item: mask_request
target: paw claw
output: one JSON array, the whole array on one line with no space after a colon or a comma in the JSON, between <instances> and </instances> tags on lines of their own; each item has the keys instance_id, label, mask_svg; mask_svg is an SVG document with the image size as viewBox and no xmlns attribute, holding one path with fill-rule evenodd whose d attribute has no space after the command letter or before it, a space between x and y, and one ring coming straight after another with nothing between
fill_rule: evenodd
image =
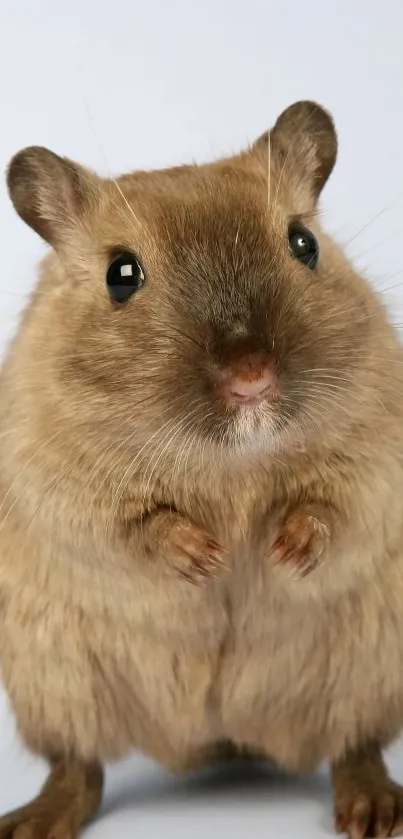
<instances>
[{"instance_id":1,"label":"paw claw","mask_svg":"<svg viewBox=\"0 0 403 839\"><path fill-rule=\"evenodd\" d=\"M210 564L219 568L226 568L227 564L224 559L222 553L217 550L217 552L210 552L206 555L206 559Z\"/></svg>"},{"instance_id":2,"label":"paw claw","mask_svg":"<svg viewBox=\"0 0 403 839\"><path fill-rule=\"evenodd\" d=\"M216 580L220 571L228 569L225 560L228 553L218 542L193 525L179 521L174 526L171 542L170 553L174 567L179 574L180 578L195 585L203 585L209 580Z\"/></svg>"},{"instance_id":3,"label":"paw claw","mask_svg":"<svg viewBox=\"0 0 403 839\"><path fill-rule=\"evenodd\" d=\"M208 549L214 552L218 552L221 554L227 554L227 552L217 541L210 539L207 541L207 545Z\"/></svg>"},{"instance_id":4,"label":"paw claw","mask_svg":"<svg viewBox=\"0 0 403 839\"><path fill-rule=\"evenodd\" d=\"M293 513L284 521L280 534L271 549L270 555L275 565L293 565L296 572L293 579L300 579L308 575L319 564L330 538L330 531L327 525L314 516L301 510Z\"/></svg>"}]
</instances>

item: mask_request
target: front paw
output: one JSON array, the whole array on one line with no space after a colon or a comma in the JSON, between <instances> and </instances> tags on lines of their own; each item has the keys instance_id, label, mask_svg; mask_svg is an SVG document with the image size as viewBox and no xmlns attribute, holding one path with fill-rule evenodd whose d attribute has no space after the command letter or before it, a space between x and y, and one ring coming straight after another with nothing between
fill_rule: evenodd
<instances>
[{"instance_id":1,"label":"front paw","mask_svg":"<svg viewBox=\"0 0 403 839\"><path fill-rule=\"evenodd\" d=\"M203 585L209 580L217 578L219 572L226 569L226 561L227 551L205 532L183 517L175 515L163 547L164 555L169 561L171 567L179 577L195 585Z\"/></svg>"},{"instance_id":2,"label":"front paw","mask_svg":"<svg viewBox=\"0 0 403 839\"><path fill-rule=\"evenodd\" d=\"M318 513L301 509L293 512L287 517L280 528L277 539L270 552L270 558L277 564L284 564L292 568L294 579L299 579L308 575L321 564L325 556L331 540L331 529L325 517Z\"/></svg>"}]
</instances>

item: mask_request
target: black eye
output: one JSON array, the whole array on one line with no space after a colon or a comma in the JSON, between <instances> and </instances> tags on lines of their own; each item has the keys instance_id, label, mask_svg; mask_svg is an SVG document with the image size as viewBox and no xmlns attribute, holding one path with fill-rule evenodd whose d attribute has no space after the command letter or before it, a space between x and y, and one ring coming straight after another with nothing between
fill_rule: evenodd
<instances>
[{"instance_id":1,"label":"black eye","mask_svg":"<svg viewBox=\"0 0 403 839\"><path fill-rule=\"evenodd\" d=\"M145 281L145 277L143 269L140 263L134 254L129 252L122 252L115 255L107 270L106 282L108 291L111 298L118 303L125 303L135 292L141 288Z\"/></svg>"},{"instance_id":2,"label":"black eye","mask_svg":"<svg viewBox=\"0 0 403 839\"><path fill-rule=\"evenodd\" d=\"M319 258L319 246L316 238L312 232L302 225L294 223L289 226L288 234L289 250L293 256L308 267L313 269L317 266Z\"/></svg>"}]
</instances>

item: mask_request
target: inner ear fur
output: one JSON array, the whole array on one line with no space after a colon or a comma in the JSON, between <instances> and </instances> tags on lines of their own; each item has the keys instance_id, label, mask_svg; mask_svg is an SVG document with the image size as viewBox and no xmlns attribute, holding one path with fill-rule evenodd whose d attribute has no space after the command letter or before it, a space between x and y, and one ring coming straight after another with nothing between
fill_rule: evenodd
<instances>
[{"instance_id":1,"label":"inner ear fur","mask_svg":"<svg viewBox=\"0 0 403 839\"><path fill-rule=\"evenodd\" d=\"M251 152L265 157L267 167L268 154L282 179L290 181L298 192L305 195L303 199L305 206L308 198L309 210L315 205L334 167L337 156L337 135L332 118L326 110L315 102L301 101L290 106L280 115L271 131L261 135L252 147ZM270 152L268 146L270 136Z\"/></svg>"},{"instance_id":2,"label":"inner ear fur","mask_svg":"<svg viewBox=\"0 0 403 839\"><path fill-rule=\"evenodd\" d=\"M23 220L38 234L51 245L56 248L87 209L96 193L96 176L92 173L69 159L61 157L43 147L34 146L23 149L12 158L7 171L7 182L9 194L16 211Z\"/></svg>"}]
</instances>

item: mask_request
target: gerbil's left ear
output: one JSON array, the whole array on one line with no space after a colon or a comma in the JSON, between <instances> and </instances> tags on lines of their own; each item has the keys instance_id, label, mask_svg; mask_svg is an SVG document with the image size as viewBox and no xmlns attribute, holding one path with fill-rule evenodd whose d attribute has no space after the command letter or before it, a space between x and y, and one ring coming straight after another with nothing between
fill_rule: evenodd
<instances>
[{"instance_id":1,"label":"gerbil's left ear","mask_svg":"<svg viewBox=\"0 0 403 839\"><path fill-rule=\"evenodd\" d=\"M303 211L303 208L312 209L316 204L320 194L334 167L337 155L337 136L333 121L329 113L316 103L309 101L300 101L290 106L281 114L270 133L270 161L274 176L280 186L291 187L294 199L301 206L296 209ZM264 155L267 164L269 151L268 144L269 133L265 132L256 142L252 148L252 152Z\"/></svg>"}]
</instances>

